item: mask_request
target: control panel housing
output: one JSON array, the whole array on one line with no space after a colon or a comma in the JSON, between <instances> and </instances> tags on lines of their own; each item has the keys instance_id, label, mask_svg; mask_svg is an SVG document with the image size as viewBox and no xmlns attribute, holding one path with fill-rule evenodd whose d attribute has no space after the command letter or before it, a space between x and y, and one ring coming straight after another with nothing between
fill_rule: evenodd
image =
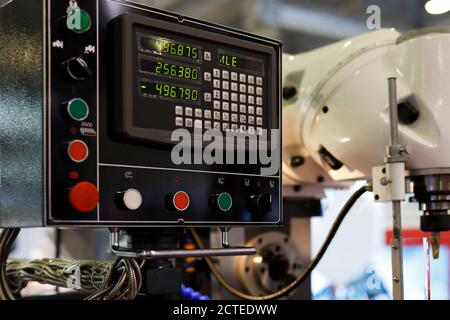
<instances>
[{"instance_id":1,"label":"control panel housing","mask_svg":"<svg viewBox=\"0 0 450 320\"><path fill-rule=\"evenodd\" d=\"M2 99L0 113L2 117L18 119L19 134L10 133L13 122L2 122L2 141L7 138L9 149L2 148L2 188L0 212L0 227L43 226L225 226L274 225L282 223L280 171L267 175L261 174L261 164L221 164L189 163L175 164L172 158L172 149L177 142L170 139L174 130L181 129L188 133L216 130L223 134L233 132L259 137L265 130L280 129L281 43L233 29L124 1L108 0L76 0L77 7L71 9L69 1L54 0L34 1L17 0L0 9L1 16L11 16L1 27L0 45L8 47L2 66L5 76L18 81L14 85L1 81L0 85L13 99ZM33 21L19 44L9 41L3 31L9 31L16 35L29 19ZM21 102L29 109L14 110L9 104ZM27 61L26 50L32 50L32 61ZM22 64L31 63L27 70Z\"/></svg>"}]
</instances>

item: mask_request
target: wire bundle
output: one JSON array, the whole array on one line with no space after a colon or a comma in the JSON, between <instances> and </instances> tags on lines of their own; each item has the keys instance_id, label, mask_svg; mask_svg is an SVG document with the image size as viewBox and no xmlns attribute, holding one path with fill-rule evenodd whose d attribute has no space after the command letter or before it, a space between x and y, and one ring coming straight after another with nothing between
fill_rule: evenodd
<instances>
[{"instance_id":1,"label":"wire bundle","mask_svg":"<svg viewBox=\"0 0 450 320\"><path fill-rule=\"evenodd\" d=\"M142 286L142 274L141 270L146 260L139 261L132 258L119 257L113 262L106 262L87 260L68 260L60 259L24 260L7 260L12 245L21 229L4 229L0 234L0 300L13 300L20 296L20 291L26 286L29 281L35 281L40 283L79 290L94 291L85 299L92 300L132 300L137 296Z\"/></svg>"}]
</instances>

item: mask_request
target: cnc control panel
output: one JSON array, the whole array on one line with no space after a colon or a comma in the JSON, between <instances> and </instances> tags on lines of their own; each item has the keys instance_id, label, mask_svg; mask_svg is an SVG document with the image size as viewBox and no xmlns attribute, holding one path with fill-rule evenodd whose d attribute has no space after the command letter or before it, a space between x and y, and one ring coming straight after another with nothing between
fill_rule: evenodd
<instances>
[{"instance_id":1,"label":"cnc control panel","mask_svg":"<svg viewBox=\"0 0 450 320\"><path fill-rule=\"evenodd\" d=\"M203 162L175 163L172 158L174 130L181 129L188 133L214 131L224 134L236 132L251 137L262 136L265 130L280 129L281 46L279 42L233 29L124 1L112 0L46 0L41 2L44 14L42 21L44 98L41 106L43 115L43 225L64 226L183 226L272 225L282 223L280 170L270 175L261 173L262 164L212 163Z\"/></svg>"}]
</instances>

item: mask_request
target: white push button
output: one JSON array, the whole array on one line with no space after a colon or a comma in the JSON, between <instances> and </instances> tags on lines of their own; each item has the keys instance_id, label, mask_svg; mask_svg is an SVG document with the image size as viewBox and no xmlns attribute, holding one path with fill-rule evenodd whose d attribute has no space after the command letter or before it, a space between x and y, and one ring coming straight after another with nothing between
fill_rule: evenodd
<instances>
[{"instance_id":1,"label":"white push button","mask_svg":"<svg viewBox=\"0 0 450 320\"><path fill-rule=\"evenodd\" d=\"M124 208L130 210L137 210L142 204L142 196L140 192L138 190L134 189L129 189L124 192L122 192L118 193L121 199L121 203Z\"/></svg>"}]
</instances>

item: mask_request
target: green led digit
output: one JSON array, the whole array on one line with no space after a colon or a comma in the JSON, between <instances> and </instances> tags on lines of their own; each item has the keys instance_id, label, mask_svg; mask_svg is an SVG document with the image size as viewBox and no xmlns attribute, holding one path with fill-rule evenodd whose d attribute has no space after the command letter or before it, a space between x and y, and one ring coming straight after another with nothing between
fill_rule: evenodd
<instances>
[{"instance_id":1,"label":"green led digit","mask_svg":"<svg viewBox=\"0 0 450 320\"><path fill-rule=\"evenodd\" d=\"M158 95L163 95L162 86L161 84L156 84L155 87L156 91L160 94Z\"/></svg>"},{"instance_id":2,"label":"green led digit","mask_svg":"<svg viewBox=\"0 0 450 320\"><path fill-rule=\"evenodd\" d=\"M177 90L176 92L177 87L175 86L171 86L170 93L170 97L175 98L177 98Z\"/></svg>"},{"instance_id":3,"label":"green led digit","mask_svg":"<svg viewBox=\"0 0 450 320\"><path fill-rule=\"evenodd\" d=\"M166 63L164 63L163 66L164 71L164 75L168 75L170 71L169 69L169 65Z\"/></svg>"},{"instance_id":4,"label":"green led digit","mask_svg":"<svg viewBox=\"0 0 450 320\"><path fill-rule=\"evenodd\" d=\"M178 77L181 78L183 78L185 70L185 67L181 65L179 67Z\"/></svg>"},{"instance_id":5,"label":"green led digit","mask_svg":"<svg viewBox=\"0 0 450 320\"><path fill-rule=\"evenodd\" d=\"M186 100L190 100L191 98L191 89L187 88L185 90L185 95L184 99Z\"/></svg>"},{"instance_id":6,"label":"green led digit","mask_svg":"<svg viewBox=\"0 0 450 320\"><path fill-rule=\"evenodd\" d=\"M175 65L170 65L170 75L176 77L177 75L177 66Z\"/></svg>"},{"instance_id":7,"label":"green led digit","mask_svg":"<svg viewBox=\"0 0 450 320\"><path fill-rule=\"evenodd\" d=\"M170 43L170 54L175 55L176 55L177 50L176 47L175 43Z\"/></svg>"},{"instance_id":8,"label":"green led digit","mask_svg":"<svg viewBox=\"0 0 450 320\"><path fill-rule=\"evenodd\" d=\"M163 52L165 53L169 53L170 51L170 43L167 41L163 41Z\"/></svg>"},{"instance_id":9,"label":"green led digit","mask_svg":"<svg viewBox=\"0 0 450 320\"><path fill-rule=\"evenodd\" d=\"M184 46L180 44L178 45L177 54L179 56L183 56L184 54Z\"/></svg>"},{"instance_id":10,"label":"green led digit","mask_svg":"<svg viewBox=\"0 0 450 320\"><path fill-rule=\"evenodd\" d=\"M161 62L159 60L157 63L157 67L155 68L155 72L157 73L161 73L161 70L163 66Z\"/></svg>"},{"instance_id":11,"label":"green led digit","mask_svg":"<svg viewBox=\"0 0 450 320\"><path fill-rule=\"evenodd\" d=\"M196 101L198 100L198 91L197 89L193 89L192 92L191 96L191 100Z\"/></svg>"},{"instance_id":12,"label":"green led digit","mask_svg":"<svg viewBox=\"0 0 450 320\"><path fill-rule=\"evenodd\" d=\"M193 47L192 50L192 57L193 59L197 59L198 57L198 48Z\"/></svg>"},{"instance_id":13,"label":"green led digit","mask_svg":"<svg viewBox=\"0 0 450 320\"><path fill-rule=\"evenodd\" d=\"M156 39L154 42L155 46L154 46L157 52L161 52L163 49L163 41L160 39Z\"/></svg>"},{"instance_id":14,"label":"green led digit","mask_svg":"<svg viewBox=\"0 0 450 320\"><path fill-rule=\"evenodd\" d=\"M192 77L190 77L194 80L198 80L198 69L194 68L192 70Z\"/></svg>"},{"instance_id":15,"label":"green led digit","mask_svg":"<svg viewBox=\"0 0 450 320\"><path fill-rule=\"evenodd\" d=\"M190 79L191 77L191 68L186 68L185 73L185 78Z\"/></svg>"}]
</instances>

